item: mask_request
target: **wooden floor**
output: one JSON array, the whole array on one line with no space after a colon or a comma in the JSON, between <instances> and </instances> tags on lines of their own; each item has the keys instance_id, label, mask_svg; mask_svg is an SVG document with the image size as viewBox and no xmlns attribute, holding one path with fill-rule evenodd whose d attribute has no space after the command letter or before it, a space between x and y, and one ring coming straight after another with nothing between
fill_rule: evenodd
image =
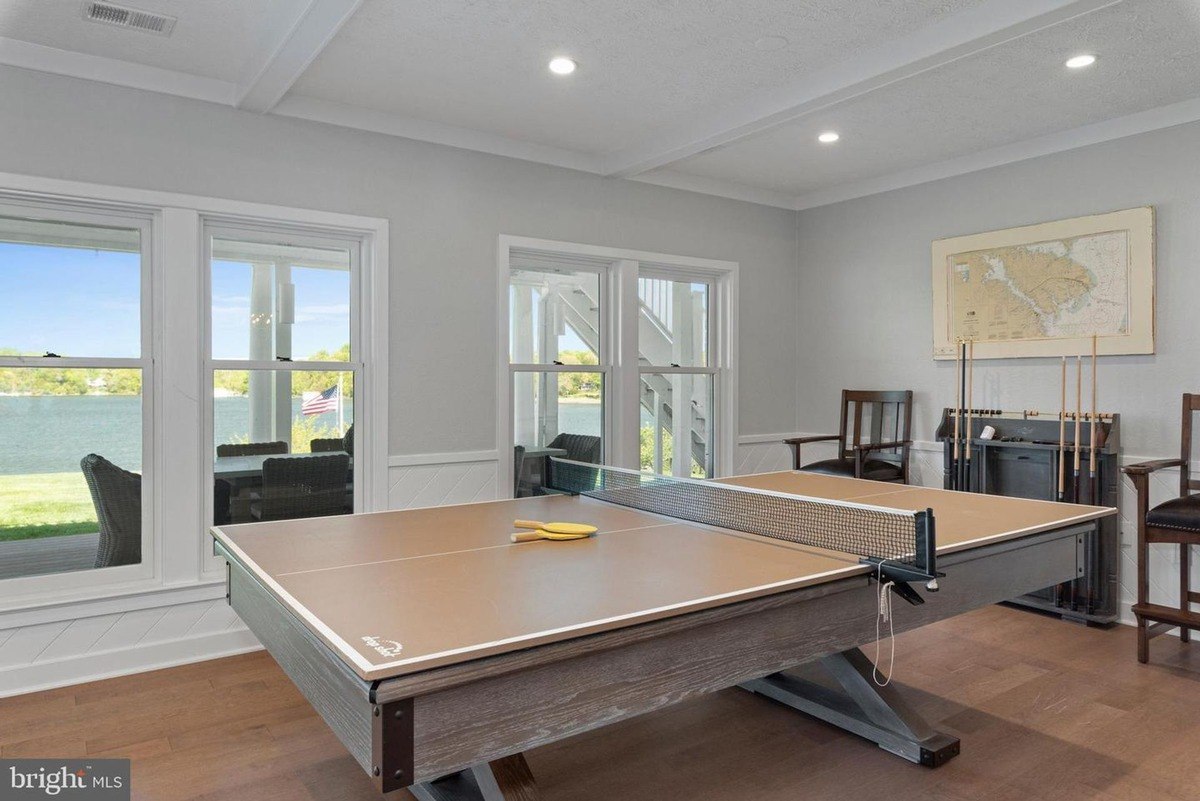
<instances>
[{"instance_id":1,"label":"wooden floor","mask_svg":"<svg viewBox=\"0 0 1200 801\"><path fill-rule=\"evenodd\" d=\"M662 799L780 799L897 798L948 801L1047 801L1051 799L1197 799L1200 787L1200 644L1187 646L1170 637L1153 641L1151 666L1135 662L1133 629L1095 630L1008 608L994 607L903 635L897 642L897 679L915 705L944 729L962 737L962 755L936 771L911 765L858 739L743 691L731 690L530 752L528 759L546 799L560 801ZM161 800L305 801L378 798L367 778L265 653L257 653L25 696L0 701L0 757L131 756L135 798Z\"/></svg>"}]
</instances>

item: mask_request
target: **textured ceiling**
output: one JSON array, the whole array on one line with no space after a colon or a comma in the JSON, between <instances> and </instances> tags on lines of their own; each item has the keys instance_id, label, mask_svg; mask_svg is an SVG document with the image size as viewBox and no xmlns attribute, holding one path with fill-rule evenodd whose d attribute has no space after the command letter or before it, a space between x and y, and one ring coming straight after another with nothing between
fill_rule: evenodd
<instances>
[{"instance_id":1,"label":"textured ceiling","mask_svg":"<svg viewBox=\"0 0 1200 801\"><path fill-rule=\"evenodd\" d=\"M292 89L294 94L433 121L587 153L605 153L633 145L656 128L674 124L859 54L979 3L983 0L535 0L367 0ZM579 70L565 81L547 72L547 60L560 52L578 60ZM766 36L785 36L790 44L778 50L759 50L754 42Z\"/></svg>"},{"instance_id":2,"label":"textured ceiling","mask_svg":"<svg viewBox=\"0 0 1200 801\"><path fill-rule=\"evenodd\" d=\"M236 82L244 77L244 71L260 48L271 47L281 24L291 24L299 0L112 0L117 4L176 17L179 21L170 37L95 23L82 19L83 0L0 0L0 36L69 51L104 57L221 80Z\"/></svg>"},{"instance_id":3,"label":"textured ceiling","mask_svg":"<svg viewBox=\"0 0 1200 801\"><path fill-rule=\"evenodd\" d=\"M170 38L83 21L83 0L0 0L0 64L68 75L435 142L795 208L1159 127L1200 119L1200 0L119 0L115 2L179 18ZM566 79L548 73L547 61L559 53L576 58L580 69ZM1096 66L1068 71L1062 61L1082 51L1099 54ZM815 142L819 131L837 129L843 138L831 147Z\"/></svg>"},{"instance_id":4,"label":"textured ceiling","mask_svg":"<svg viewBox=\"0 0 1200 801\"><path fill-rule=\"evenodd\" d=\"M676 164L670 170L792 194L803 194L952 158L1200 96L1200 3L1195 0L1131 0L1010 42ZM1094 67L1078 71L1065 69L1063 61L1080 51L1100 55ZM831 129L841 132L842 140L830 147L816 143L817 133Z\"/></svg>"}]
</instances>

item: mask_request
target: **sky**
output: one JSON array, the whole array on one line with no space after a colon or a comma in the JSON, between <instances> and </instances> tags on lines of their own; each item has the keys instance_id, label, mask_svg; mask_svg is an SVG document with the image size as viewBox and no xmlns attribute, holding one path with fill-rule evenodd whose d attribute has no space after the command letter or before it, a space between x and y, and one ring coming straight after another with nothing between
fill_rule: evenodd
<instances>
[{"instance_id":1,"label":"sky","mask_svg":"<svg viewBox=\"0 0 1200 801\"><path fill-rule=\"evenodd\" d=\"M40 355L49 350L62 356L132 358L140 356L139 279L140 254L0 242L0 298L4 299L0 323L0 350L13 349L24 355ZM320 349L332 351L349 341L349 272L294 268L292 278L296 288L296 312L293 330L293 358L303 358ZM218 358L246 358L248 351L250 265L218 261L213 264L213 355Z\"/></svg>"}]
</instances>

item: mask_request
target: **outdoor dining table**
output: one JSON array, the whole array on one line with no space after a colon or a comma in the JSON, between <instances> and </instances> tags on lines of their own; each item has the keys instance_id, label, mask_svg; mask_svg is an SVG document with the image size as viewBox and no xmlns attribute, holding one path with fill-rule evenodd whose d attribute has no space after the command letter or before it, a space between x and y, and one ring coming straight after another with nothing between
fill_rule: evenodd
<instances>
[{"instance_id":1,"label":"outdoor dining table","mask_svg":"<svg viewBox=\"0 0 1200 801\"><path fill-rule=\"evenodd\" d=\"M328 451L324 452L289 454L268 454L216 457L214 461L214 478L230 481L238 479L261 477L263 470L263 464L266 459L277 458L303 458L344 454L344 451Z\"/></svg>"}]
</instances>

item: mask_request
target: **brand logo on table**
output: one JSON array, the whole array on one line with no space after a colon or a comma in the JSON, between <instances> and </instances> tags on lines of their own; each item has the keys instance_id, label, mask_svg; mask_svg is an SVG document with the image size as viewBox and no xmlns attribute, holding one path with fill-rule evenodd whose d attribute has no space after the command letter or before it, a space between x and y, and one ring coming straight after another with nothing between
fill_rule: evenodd
<instances>
[{"instance_id":1,"label":"brand logo on table","mask_svg":"<svg viewBox=\"0 0 1200 801\"><path fill-rule=\"evenodd\" d=\"M399 655L402 651L403 645L396 641L369 635L361 638L364 643L382 656L387 657L394 657Z\"/></svg>"},{"instance_id":2,"label":"brand logo on table","mask_svg":"<svg viewBox=\"0 0 1200 801\"><path fill-rule=\"evenodd\" d=\"M25 801L55 797L92 801L128 801L130 797L130 759L70 760L24 759L0 759L0 801Z\"/></svg>"}]
</instances>

